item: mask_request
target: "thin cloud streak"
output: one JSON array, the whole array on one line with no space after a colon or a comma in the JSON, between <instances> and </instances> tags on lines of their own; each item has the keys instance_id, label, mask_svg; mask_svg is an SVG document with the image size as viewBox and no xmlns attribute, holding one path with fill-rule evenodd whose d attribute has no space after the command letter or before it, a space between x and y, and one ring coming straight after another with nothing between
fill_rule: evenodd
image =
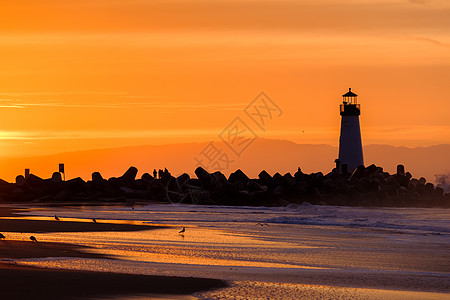
<instances>
[{"instance_id":1,"label":"thin cloud streak","mask_svg":"<svg viewBox=\"0 0 450 300\"><path fill-rule=\"evenodd\" d=\"M24 132L0 131L0 140L62 140L85 139L124 139L147 138L162 138L186 136L199 137L216 137L220 130L218 129L186 129L164 130L147 130L137 131L133 130L127 131L82 131L76 132L72 131L52 132L48 132L44 131L40 132Z\"/></svg>"},{"instance_id":2,"label":"thin cloud streak","mask_svg":"<svg viewBox=\"0 0 450 300\"><path fill-rule=\"evenodd\" d=\"M46 107L69 108L88 108L86 109L95 108L123 109L146 108L163 109L185 111L203 111L220 110L235 111L242 110L247 105L246 103L230 104L194 104L176 103L140 102L121 104L123 103L110 103L76 104L52 102L28 103L17 102L13 103L0 105L0 108L16 108L23 109L31 107Z\"/></svg>"}]
</instances>

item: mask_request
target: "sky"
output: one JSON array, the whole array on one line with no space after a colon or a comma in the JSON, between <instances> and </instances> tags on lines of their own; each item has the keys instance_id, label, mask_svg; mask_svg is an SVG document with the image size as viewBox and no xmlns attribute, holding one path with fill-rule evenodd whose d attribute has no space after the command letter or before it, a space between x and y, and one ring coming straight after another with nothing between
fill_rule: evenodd
<instances>
[{"instance_id":1,"label":"sky","mask_svg":"<svg viewBox=\"0 0 450 300\"><path fill-rule=\"evenodd\" d=\"M0 2L0 156L5 157L23 157L77 150L151 144L167 144L219 140L224 129L239 118L260 137L291 140L298 143L338 145L340 120L339 109L343 94L351 87L361 105L361 125L363 144L383 144L412 147L450 143L450 2L446 0L295 0L167 0L163 1L153 0L17 0ZM278 109L262 129L245 114L245 110L263 92Z\"/></svg>"}]
</instances>

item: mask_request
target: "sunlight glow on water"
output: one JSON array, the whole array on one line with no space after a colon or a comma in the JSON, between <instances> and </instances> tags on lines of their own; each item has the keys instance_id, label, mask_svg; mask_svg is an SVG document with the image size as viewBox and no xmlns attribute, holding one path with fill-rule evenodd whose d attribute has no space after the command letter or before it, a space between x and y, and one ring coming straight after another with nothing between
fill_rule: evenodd
<instances>
[{"instance_id":1,"label":"sunlight glow on water","mask_svg":"<svg viewBox=\"0 0 450 300\"><path fill-rule=\"evenodd\" d=\"M40 242L67 242L92 247L88 252L102 253L120 259L141 262L151 262L156 263L217 266L238 266L276 268L289 268L318 269L318 267L303 265L290 261L283 262L271 260L269 256L265 258L264 252L257 254L262 249L296 249L318 248L314 246L307 246L285 242L277 242L264 240L238 233L233 234L226 231L208 228L188 227L183 235L178 233L179 227L174 228L159 229L131 232L87 232L34 234ZM253 259L247 255L253 251ZM33 264L42 264L42 259L38 263L34 260ZM258 259L254 259L255 255Z\"/></svg>"}]
</instances>

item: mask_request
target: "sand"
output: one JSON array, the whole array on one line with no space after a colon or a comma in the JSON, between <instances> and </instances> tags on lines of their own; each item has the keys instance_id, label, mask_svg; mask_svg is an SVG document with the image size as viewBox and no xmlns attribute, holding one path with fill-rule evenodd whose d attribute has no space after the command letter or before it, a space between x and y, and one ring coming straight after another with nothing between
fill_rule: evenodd
<instances>
[{"instance_id":1,"label":"sand","mask_svg":"<svg viewBox=\"0 0 450 300\"><path fill-rule=\"evenodd\" d=\"M0 219L0 232L24 232L22 240L8 240L8 234L0 244L0 279L1 299L106 299L150 299L154 298L175 299L350 299L450 299L448 292L448 284L445 279L428 281L413 274L398 279L395 273L384 276L365 274L356 277L354 272L335 272L316 270L306 270L302 272L295 272L290 283L283 276L278 283L273 273L262 273L256 269L257 275L250 273L238 273L233 277L234 268L219 266L200 266L188 265L183 268L178 264L162 264L155 267L157 275L138 275L104 272L46 269L15 265L14 260L24 258L65 257L96 258L108 258L108 263L114 264L114 259L96 251L92 252L86 247L66 243L30 242L29 237L30 233L101 231L128 231L149 230L157 226L85 222ZM14 216L15 209L0 208L0 216L9 217ZM154 264L149 263L144 268L151 268ZM197 273L196 268L206 268L202 271Z\"/></svg>"},{"instance_id":2,"label":"sand","mask_svg":"<svg viewBox=\"0 0 450 300\"><path fill-rule=\"evenodd\" d=\"M211 300L218 299L308 299L329 299L342 300L346 299L359 300L380 300L384 299L395 300L438 300L449 299L450 295L442 293L407 291L359 288L301 284L279 283L248 281L239 281L235 282L231 282L229 287L221 289L201 292L195 294L198 298Z\"/></svg>"},{"instance_id":3,"label":"sand","mask_svg":"<svg viewBox=\"0 0 450 300\"><path fill-rule=\"evenodd\" d=\"M183 277L139 275L98 272L44 269L15 265L14 259L28 258L61 257L107 258L105 255L83 251L89 248L63 243L33 242L26 235L23 240L8 240L7 234L5 239L0 241L0 283L1 299L90 299L94 297L128 297L132 295L141 296L145 298L174 298L178 295L190 295L197 292L214 288L226 287L227 283L221 280ZM71 222L1 219L0 224L0 230L4 232L28 232L93 231L109 231L148 230L152 226L139 225ZM14 215L15 209L0 208L0 217L10 217Z\"/></svg>"},{"instance_id":4,"label":"sand","mask_svg":"<svg viewBox=\"0 0 450 300\"><path fill-rule=\"evenodd\" d=\"M74 299L112 296L117 297L121 296L157 294L177 295L190 295L196 292L213 288L217 288L226 286L225 282L213 279L192 278L157 276L138 275L96 272L75 271L44 269L33 268L6 264L0 264L0 287L2 299Z\"/></svg>"}]
</instances>

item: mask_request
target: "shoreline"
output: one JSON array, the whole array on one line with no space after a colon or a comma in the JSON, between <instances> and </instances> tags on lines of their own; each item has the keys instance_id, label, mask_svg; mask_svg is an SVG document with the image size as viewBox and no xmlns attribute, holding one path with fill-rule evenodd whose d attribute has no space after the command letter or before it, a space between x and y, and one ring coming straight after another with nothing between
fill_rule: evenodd
<instances>
[{"instance_id":1,"label":"shoreline","mask_svg":"<svg viewBox=\"0 0 450 300\"><path fill-rule=\"evenodd\" d=\"M157 272L150 275L142 275L106 272L98 272L96 267L85 271L62 269L51 269L15 264L15 259L54 257L65 257L101 259L114 259L103 254L86 251L89 247L66 243L32 242L27 234L23 234L23 240L18 240L15 233L16 240L8 240L8 231L4 230L2 223L14 229L9 232L22 232L21 229L32 229L36 232L61 232L97 231L102 223L65 221L62 217L61 221L50 220L0 219L0 232L5 233L6 239L0 241L0 278L8 278L0 284L0 289L8 299L90 299L98 297L109 297L116 299L131 297L175 299L216 298L223 299L245 295L266 295L277 299L285 293L299 295L306 299L320 299L326 297L361 299L446 299L448 289L442 279L428 278L429 282L418 275L411 274L401 279L396 273L386 272L385 276L370 272L357 275L352 271L323 272L319 270L310 270L298 273L293 271L291 280L274 281L273 274L259 275L255 277L247 272L233 275L231 268L226 267L208 268L206 273L198 272L190 273L182 270L176 265L161 265L156 267ZM16 212L26 212L27 208L0 207L0 217L9 218L16 216L23 217L27 215L15 215ZM107 223L105 219L105 231L119 231L131 224ZM147 230L158 227L150 225L133 225L129 230ZM76 230L64 227L68 225L81 226ZM172 272L161 272L161 268L172 269ZM191 266L191 268L202 268L202 266Z\"/></svg>"},{"instance_id":2,"label":"shoreline","mask_svg":"<svg viewBox=\"0 0 450 300\"><path fill-rule=\"evenodd\" d=\"M5 239L0 240L0 287L2 298L9 299L74 299L110 296L156 295L160 297L167 295L188 296L194 293L228 286L226 281L215 279L203 278L129 274L40 268L28 266L18 265L13 261L24 258L64 257L95 258L112 258L103 254L84 251L91 248L84 246L66 243L33 242L24 234L24 240L8 240L7 233ZM49 232L108 231L150 230L161 227L146 225L116 224L55 221L0 219L0 231L5 232ZM15 212L24 210L0 206L0 217L15 217Z\"/></svg>"}]
</instances>

